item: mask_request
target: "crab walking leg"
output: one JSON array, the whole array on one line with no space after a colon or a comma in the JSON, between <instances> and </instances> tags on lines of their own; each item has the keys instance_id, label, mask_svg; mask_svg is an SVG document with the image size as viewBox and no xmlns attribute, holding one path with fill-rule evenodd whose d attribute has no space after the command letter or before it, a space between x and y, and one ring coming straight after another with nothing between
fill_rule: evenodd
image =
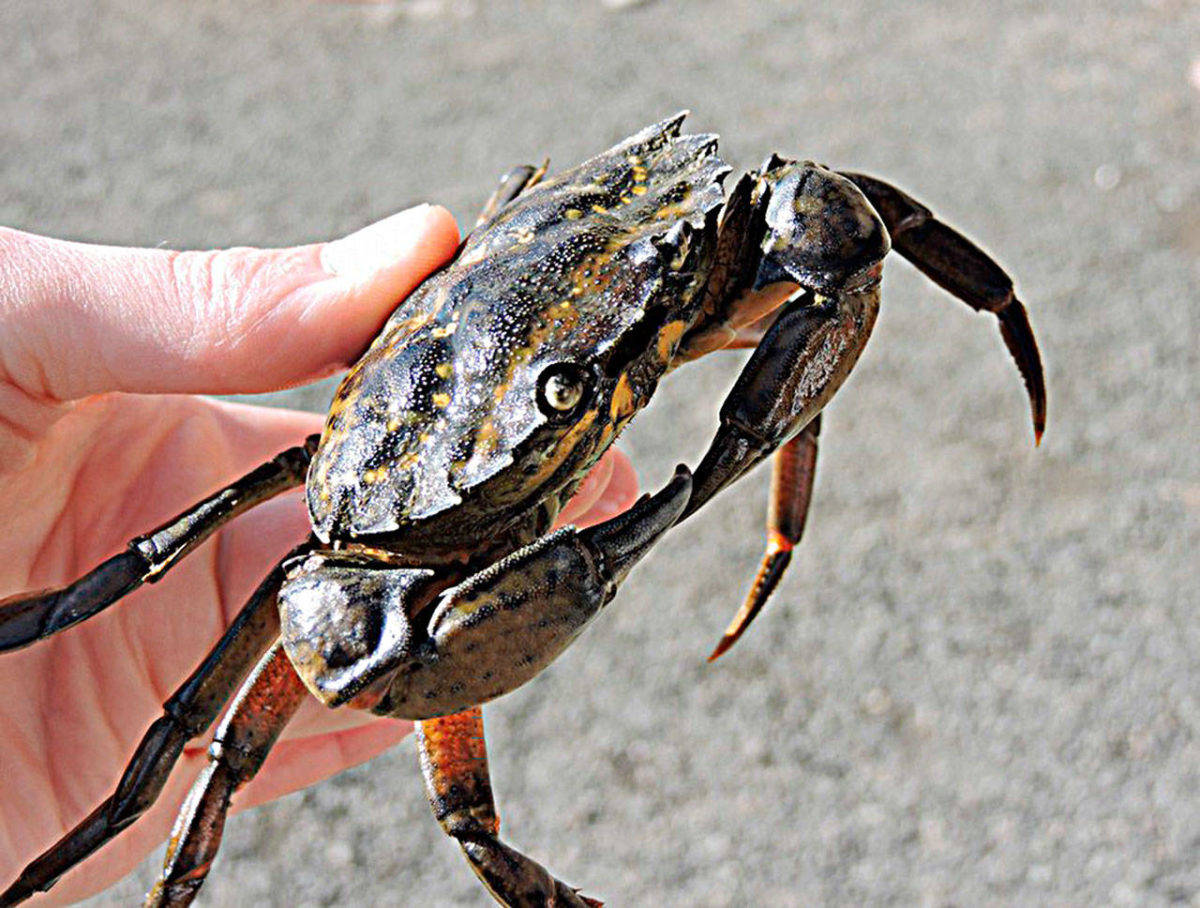
<instances>
[{"instance_id":1,"label":"crab walking leg","mask_svg":"<svg viewBox=\"0 0 1200 908\"><path fill-rule=\"evenodd\" d=\"M526 190L536 185L546 174L549 164L548 160L538 167L526 164L517 166L504 175L496 189L486 202L477 218L474 229L478 230L487 224L509 203Z\"/></svg>"},{"instance_id":2,"label":"crab walking leg","mask_svg":"<svg viewBox=\"0 0 1200 908\"><path fill-rule=\"evenodd\" d=\"M233 793L254 777L280 734L308 693L280 644L276 643L258 664L218 728L209 751L210 762L198 778L183 805L169 839L161 878L145 900L145 906L182 906L190 903L204 882L220 845L225 820Z\"/></svg>"},{"instance_id":3,"label":"crab walking leg","mask_svg":"<svg viewBox=\"0 0 1200 908\"><path fill-rule=\"evenodd\" d=\"M86 620L147 582L155 582L178 561L234 517L287 490L303 484L307 468L320 437L313 434L303 444L289 449L149 533L131 540L125 551L111 558L64 588L21 594L0 601L0 652L18 649Z\"/></svg>"},{"instance_id":4,"label":"crab walking leg","mask_svg":"<svg viewBox=\"0 0 1200 908\"><path fill-rule=\"evenodd\" d=\"M760 611L777 586L791 560L792 551L802 536L810 503L814 479L821 418L820 413L797 436L783 445L774 455L770 501L767 523L768 541L766 553L747 599L708 658L710 662L718 658L734 644Z\"/></svg>"},{"instance_id":5,"label":"crab walking leg","mask_svg":"<svg viewBox=\"0 0 1200 908\"><path fill-rule=\"evenodd\" d=\"M864 174L844 172L844 176L856 184L868 198L887 226L895 249L934 282L977 311L989 311L998 317L1003 338L1022 375L1030 399L1035 441L1040 442L1046 423L1046 392L1038 348L1023 304L1016 298L1012 280L995 261L964 236L936 218L929 209L897 188L881 180Z\"/></svg>"},{"instance_id":6,"label":"crab walking leg","mask_svg":"<svg viewBox=\"0 0 1200 908\"><path fill-rule=\"evenodd\" d=\"M715 495L812 423L854 366L870 334L879 309L879 286L877 280L870 281L827 297L805 294L788 305L768 330L743 369L721 409L718 432L695 473L692 494L683 517L688 517ZM782 474L793 464L791 451L780 456L772 500L779 521L789 523L783 536L773 538L777 549L784 548L789 533L799 538L811 488L816 449L816 428L806 453L804 440L799 443L797 465L810 461L790 483ZM723 654L754 619L776 584L791 555L770 549L748 601L732 622L709 660ZM795 501L780 502L787 486L794 490Z\"/></svg>"},{"instance_id":7,"label":"crab walking leg","mask_svg":"<svg viewBox=\"0 0 1200 908\"><path fill-rule=\"evenodd\" d=\"M209 727L249 669L278 634L279 616L275 598L285 575L279 565L263 581L201 664L164 704L162 716L149 727L117 785L113 794L47 851L30 863L9 888L0 894L0 907L15 905L35 893L49 889L62 874L84 860L136 820L156 801L186 743Z\"/></svg>"},{"instance_id":8,"label":"crab walking leg","mask_svg":"<svg viewBox=\"0 0 1200 908\"><path fill-rule=\"evenodd\" d=\"M578 891L557 879L541 865L507 845L499 837L499 822L491 790L481 708L477 706L457 714L424 720L417 723L417 737L422 769L432 810L444 831L458 842L472 869L499 903L506 906L599 906L601 902L579 895Z\"/></svg>"}]
</instances>

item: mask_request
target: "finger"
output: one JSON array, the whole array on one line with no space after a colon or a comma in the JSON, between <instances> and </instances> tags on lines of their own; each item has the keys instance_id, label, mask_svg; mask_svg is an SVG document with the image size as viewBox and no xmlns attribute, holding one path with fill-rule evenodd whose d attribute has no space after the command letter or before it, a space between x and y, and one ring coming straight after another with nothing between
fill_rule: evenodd
<instances>
[{"instance_id":1,"label":"finger","mask_svg":"<svg viewBox=\"0 0 1200 908\"><path fill-rule=\"evenodd\" d=\"M615 516L631 506L637 496L638 486L636 474L627 456L615 448L611 448L584 479L576 493L564 507L556 521L557 525L573 524L580 527L590 526Z\"/></svg>"},{"instance_id":2,"label":"finger","mask_svg":"<svg viewBox=\"0 0 1200 908\"><path fill-rule=\"evenodd\" d=\"M574 494L562 508L556 521L557 526L576 523L598 499L611 480L616 449L609 449L601 459L587 474Z\"/></svg>"},{"instance_id":3,"label":"finger","mask_svg":"<svg viewBox=\"0 0 1200 908\"><path fill-rule=\"evenodd\" d=\"M111 247L55 240L0 228L0 376L32 396L65 400L103 391L228 393L270 390L322 376L353 360L369 342L389 312L431 271L453 254L459 237L451 215L440 207L419 206L378 222L339 240L284 249L241 248L189 252Z\"/></svg>"}]
</instances>

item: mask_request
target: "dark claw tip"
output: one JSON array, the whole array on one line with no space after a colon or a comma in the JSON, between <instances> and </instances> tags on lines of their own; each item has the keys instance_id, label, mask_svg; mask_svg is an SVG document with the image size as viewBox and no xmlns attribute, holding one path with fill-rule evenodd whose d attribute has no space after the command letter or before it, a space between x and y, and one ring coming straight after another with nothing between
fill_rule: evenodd
<instances>
[{"instance_id":1,"label":"dark claw tip","mask_svg":"<svg viewBox=\"0 0 1200 908\"><path fill-rule=\"evenodd\" d=\"M613 580L619 583L632 567L678 520L691 495L691 473L685 468L677 473L662 489L653 495L644 495L629 509L616 517L583 531L581 537L597 547L602 552Z\"/></svg>"},{"instance_id":2,"label":"dark claw tip","mask_svg":"<svg viewBox=\"0 0 1200 908\"><path fill-rule=\"evenodd\" d=\"M999 319L1002 336L1021 374L1030 399L1035 445L1040 445L1046 423L1046 394L1043 371L1039 352L1025 307L1014 296L1010 302L996 313Z\"/></svg>"}]
</instances>

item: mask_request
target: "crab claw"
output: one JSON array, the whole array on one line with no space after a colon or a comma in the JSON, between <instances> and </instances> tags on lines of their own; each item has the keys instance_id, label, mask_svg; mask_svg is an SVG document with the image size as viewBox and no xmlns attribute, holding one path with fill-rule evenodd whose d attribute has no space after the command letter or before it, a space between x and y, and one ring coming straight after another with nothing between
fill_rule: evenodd
<instances>
[{"instance_id":1,"label":"crab claw","mask_svg":"<svg viewBox=\"0 0 1200 908\"><path fill-rule=\"evenodd\" d=\"M692 487L692 475L686 465L677 465L673 478L656 495L645 494L627 511L607 521L582 532L580 536L602 556L609 583L614 586L624 580L631 569L679 518L688 503Z\"/></svg>"}]
</instances>

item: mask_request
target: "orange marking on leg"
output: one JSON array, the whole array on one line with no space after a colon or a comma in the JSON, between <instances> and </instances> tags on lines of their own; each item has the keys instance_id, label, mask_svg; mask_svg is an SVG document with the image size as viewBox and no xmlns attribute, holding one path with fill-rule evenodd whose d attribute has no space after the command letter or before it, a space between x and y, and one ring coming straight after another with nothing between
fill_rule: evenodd
<instances>
[{"instance_id":1,"label":"orange marking on leg","mask_svg":"<svg viewBox=\"0 0 1200 908\"><path fill-rule=\"evenodd\" d=\"M817 447L816 440L820 425L819 416L805 430L784 445L775 455L772 482L766 552L747 598L710 656L709 661L717 659L734 644L761 610L779 582L791 559L791 554L803 531L812 488Z\"/></svg>"},{"instance_id":2,"label":"orange marking on leg","mask_svg":"<svg viewBox=\"0 0 1200 908\"><path fill-rule=\"evenodd\" d=\"M458 800L469 815L492 834L496 834L500 826L499 818L494 809L490 791L482 712L478 706L460 713L419 721L418 728L422 743L423 768L430 793L435 799Z\"/></svg>"},{"instance_id":3,"label":"orange marking on leg","mask_svg":"<svg viewBox=\"0 0 1200 908\"><path fill-rule=\"evenodd\" d=\"M727 651L737 641L765 604L791 559L792 544L788 543L785 547L776 547L774 540L772 540L747 598L728 626L721 639L708 658L709 663L714 661Z\"/></svg>"},{"instance_id":4,"label":"orange marking on leg","mask_svg":"<svg viewBox=\"0 0 1200 908\"><path fill-rule=\"evenodd\" d=\"M772 527L768 534L768 546L767 544L768 555L778 552L790 552L794 547L794 543L782 533Z\"/></svg>"}]
</instances>

